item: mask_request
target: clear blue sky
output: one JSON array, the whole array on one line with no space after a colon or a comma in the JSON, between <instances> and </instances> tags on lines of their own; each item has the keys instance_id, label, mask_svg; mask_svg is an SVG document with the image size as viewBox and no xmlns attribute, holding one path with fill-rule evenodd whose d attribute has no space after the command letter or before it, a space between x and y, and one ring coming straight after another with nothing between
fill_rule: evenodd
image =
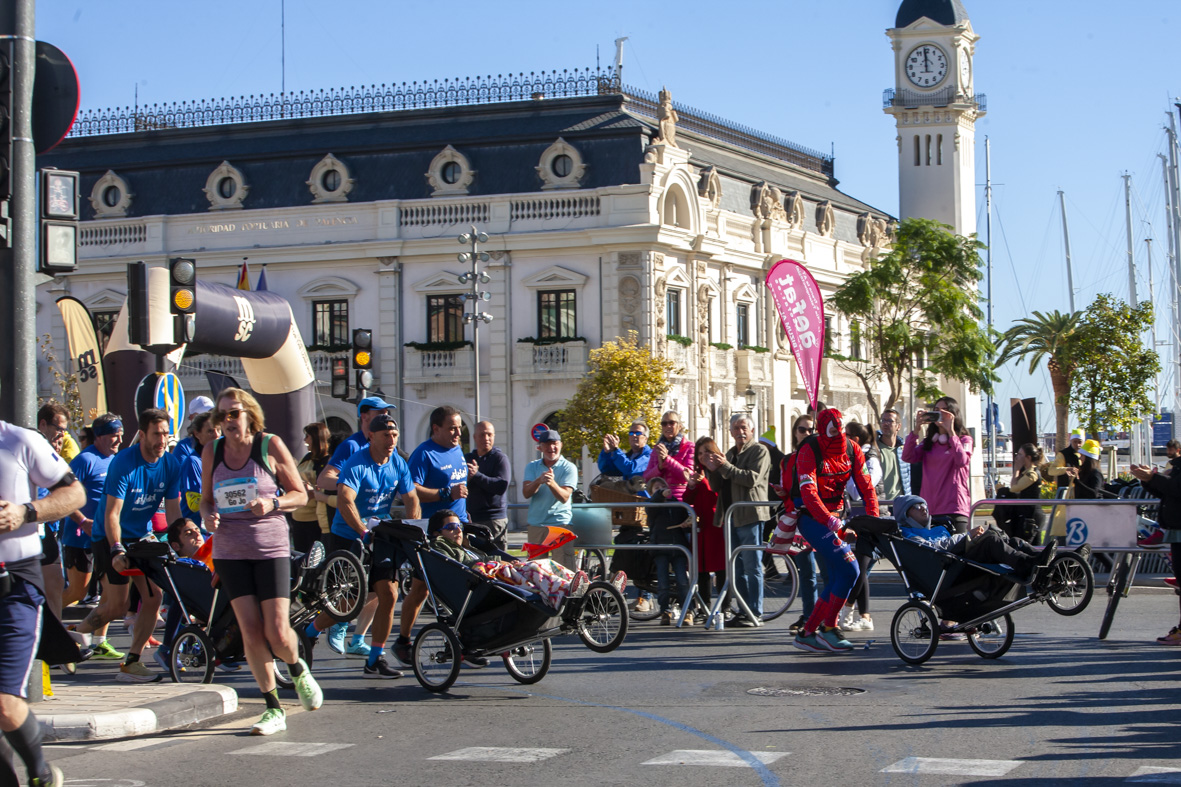
<instances>
[{"instance_id":1,"label":"clear blue sky","mask_svg":"<svg viewBox=\"0 0 1181 787\"><path fill-rule=\"evenodd\" d=\"M837 175L845 192L896 215L898 203L894 121L881 112L881 90L892 86L892 52L884 31L894 23L896 0L750 2L729 6L692 0L664 7L608 0L578 6L529 1L412 3L371 0L286 0L286 82L288 91L594 66L597 46L604 65L612 61L616 36L626 35L624 81L653 92L666 85L677 101L824 151L835 146ZM1163 123L1181 86L1176 67L1181 28L1181 4L1159 0L1114 3L1088 0L963 0L980 39L975 64L976 89L988 95L989 114L977 125L980 235L984 239L983 137L991 137L995 210L993 228L995 326L1002 330L1027 311L1068 308L1057 189L1066 191L1079 309L1101 291L1128 297L1122 173L1132 173L1140 297L1149 289L1143 238L1154 237L1156 293L1166 299L1164 200L1158 152L1164 151ZM199 4L137 0L43 0L37 3L37 36L60 47L72 58L81 76L83 109L120 106L150 103L278 92L280 88L280 0L205 0ZM1008 367L997 400L1030 395L1050 404L1047 376ZM1168 339L1167 303L1161 300L1159 340ZM1160 348L1163 361L1172 356L1172 346ZM1052 429L1052 417L1042 416L1042 427Z\"/></svg>"}]
</instances>

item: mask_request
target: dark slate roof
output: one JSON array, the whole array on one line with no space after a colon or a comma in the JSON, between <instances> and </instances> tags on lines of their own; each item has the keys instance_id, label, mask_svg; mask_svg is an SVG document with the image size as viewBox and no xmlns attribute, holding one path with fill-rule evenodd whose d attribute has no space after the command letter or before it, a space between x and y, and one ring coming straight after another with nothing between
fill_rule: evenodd
<instances>
[{"instance_id":1,"label":"dark slate roof","mask_svg":"<svg viewBox=\"0 0 1181 787\"><path fill-rule=\"evenodd\" d=\"M897 13L895 24L895 28L903 28L908 26L923 17L945 26L953 26L969 21L968 15L962 4L961 0L903 0Z\"/></svg>"}]
</instances>

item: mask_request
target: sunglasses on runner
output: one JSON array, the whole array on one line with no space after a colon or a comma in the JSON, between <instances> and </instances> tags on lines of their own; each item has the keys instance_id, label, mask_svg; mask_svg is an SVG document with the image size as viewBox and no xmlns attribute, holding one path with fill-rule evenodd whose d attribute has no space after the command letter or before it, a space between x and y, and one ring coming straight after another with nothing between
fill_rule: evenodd
<instances>
[{"instance_id":1,"label":"sunglasses on runner","mask_svg":"<svg viewBox=\"0 0 1181 787\"><path fill-rule=\"evenodd\" d=\"M218 410L216 420L219 422L223 422L228 420L235 421L246 411L241 408L236 408L226 411Z\"/></svg>"}]
</instances>

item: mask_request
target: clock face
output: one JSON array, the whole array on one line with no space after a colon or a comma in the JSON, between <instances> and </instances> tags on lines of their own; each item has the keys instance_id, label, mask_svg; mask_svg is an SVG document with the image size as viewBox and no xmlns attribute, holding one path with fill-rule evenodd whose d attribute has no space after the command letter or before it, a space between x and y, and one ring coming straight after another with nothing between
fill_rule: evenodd
<instances>
[{"instance_id":1,"label":"clock face","mask_svg":"<svg viewBox=\"0 0 1181 787\"><path fill-rule=\"evenodd\" d=\"M939 84L944 78L948 69L947 55L939 47L932 44L923 44L911 51L905 62L905 72L910 82L919 87L929 87Z\"/></svg>"}]
</instances>

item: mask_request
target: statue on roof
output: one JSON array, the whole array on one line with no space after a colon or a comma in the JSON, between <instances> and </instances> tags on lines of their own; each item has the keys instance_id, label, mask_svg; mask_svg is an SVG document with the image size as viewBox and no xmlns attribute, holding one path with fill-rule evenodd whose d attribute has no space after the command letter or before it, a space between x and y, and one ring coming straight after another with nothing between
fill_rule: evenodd
<instances>
[{"instance_id":1,"label":"statue on roof","mask_svg":"<svg viewBox=\"0 0 1181 787\"><path fill-rule=\"evenodd\" d=\"M659 94L659 105L657 115L659 127L659 135L653 144L663 144L674 148L678 147L675 140L676 132L676 123L680 118L673 106L670 92L664 87Z\"/></svg>"}]
</instances>

